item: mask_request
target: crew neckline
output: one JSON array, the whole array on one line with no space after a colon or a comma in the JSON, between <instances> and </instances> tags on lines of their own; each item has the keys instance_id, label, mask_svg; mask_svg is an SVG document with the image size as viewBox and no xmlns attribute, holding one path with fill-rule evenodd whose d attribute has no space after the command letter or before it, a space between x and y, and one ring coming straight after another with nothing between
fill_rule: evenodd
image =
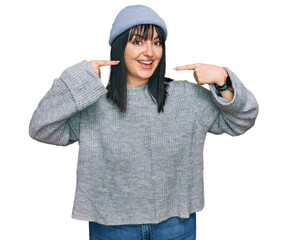
<instances>
[{"instance_id":1,"label":"crew neckline","mask_svg":"<svg viewBox=\"0 0 288 240\"><path fill-rule=\"evenodd\" d=\"M140 90L146 88L144 87L148 85L148 83L146 83L138 86L132 86L128 87L127 85L127 90L131 91L132 89L132 91L136 90Z\"/></svg>"}]
</instances>

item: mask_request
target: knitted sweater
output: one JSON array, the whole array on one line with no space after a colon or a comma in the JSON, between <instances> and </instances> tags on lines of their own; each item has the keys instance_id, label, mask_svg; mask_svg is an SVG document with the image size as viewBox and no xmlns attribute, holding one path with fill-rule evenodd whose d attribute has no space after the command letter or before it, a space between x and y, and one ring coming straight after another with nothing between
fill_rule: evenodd
<instances>
[{"instance_id":1,"label":"knitted sweater","mask_svg":"<svg viewBox=\"0 0 288 240\"><path fill-rule=\"evenodd\" d=\"M201 210L204 206L203 165L203 150L206 133L220 134L225 133L234 136L242 134L254 125L258 110L258 105L252 93L246 88L232 71L225 67L230 77L235 92L233 100L229 101L220 96L213 84L209 85L211 92L189 81L175 81L169 82L168 95L164 108L164 112L158 113L157 106L152 100L148 92L147 84L136 87L127 87L127 113L122 113L106 96L107 90L93 68L87 61L83 60L79 63L66 69L59 78L55 79L51 88L40 102L31 119L29 131L30 136L38 141L50 144L65 146L78 141L79 147L79 155L77 169L77 182L72 217L81 220L93 221L107 225L158 223L174 216L186 218L193 212Z\"/></svg>"}]
</instances>

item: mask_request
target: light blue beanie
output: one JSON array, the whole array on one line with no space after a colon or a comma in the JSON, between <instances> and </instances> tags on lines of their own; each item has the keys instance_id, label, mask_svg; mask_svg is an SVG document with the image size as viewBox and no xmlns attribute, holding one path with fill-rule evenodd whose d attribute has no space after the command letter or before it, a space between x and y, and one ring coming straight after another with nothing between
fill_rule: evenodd
<instances>
[{"instance_id":1,"label":"light blue beanie","mask_svg":"<svg viewBox=\"0 0 288 240\"><path fill-rule=\"evenodd\" d=\"M132 27L137 25L144 24L152 24L161 27L164 32L164 36L165 40L166 40L168 32L167 31L166 25L163 19L159 17L159 16L155 11L148 7L143 5L134 5L126 7L119 12L112 26L110 33L109 43L111 47L111 45L114 40L115 39L121 34Z\"/></svg>"}]
</instances>

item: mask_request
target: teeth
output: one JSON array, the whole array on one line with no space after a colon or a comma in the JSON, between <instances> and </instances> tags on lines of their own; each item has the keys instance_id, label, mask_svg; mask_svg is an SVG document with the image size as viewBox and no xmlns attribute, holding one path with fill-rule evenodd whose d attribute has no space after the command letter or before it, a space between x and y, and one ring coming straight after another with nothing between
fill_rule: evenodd
<instances>
[{"instance_id":1,"label":"teeth","mask_svg":"<svg viewBox=\"0 0 288 240\"><path fill-rule=\"evenodd\" d=\"M148 65L152 64L152 61L138 61L141 63Z\"/></svg>"}]
</instances>

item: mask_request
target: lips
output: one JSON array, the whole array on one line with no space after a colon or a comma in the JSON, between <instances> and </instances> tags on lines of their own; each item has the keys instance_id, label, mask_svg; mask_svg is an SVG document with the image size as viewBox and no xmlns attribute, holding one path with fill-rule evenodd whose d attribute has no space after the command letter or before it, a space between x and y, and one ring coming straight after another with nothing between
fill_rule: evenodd
<instances>
[{"instance_id":1,"label":"lips","mask_svg":"<svg viewBox=\"0 0 288 240\"><path fill-rule=\"evenodd\" d=\"M137 62L138 62L140 66L144 69L148 69L152 68L153 60L147 61L138 60Z\"/></svg>"}]
</instances>

